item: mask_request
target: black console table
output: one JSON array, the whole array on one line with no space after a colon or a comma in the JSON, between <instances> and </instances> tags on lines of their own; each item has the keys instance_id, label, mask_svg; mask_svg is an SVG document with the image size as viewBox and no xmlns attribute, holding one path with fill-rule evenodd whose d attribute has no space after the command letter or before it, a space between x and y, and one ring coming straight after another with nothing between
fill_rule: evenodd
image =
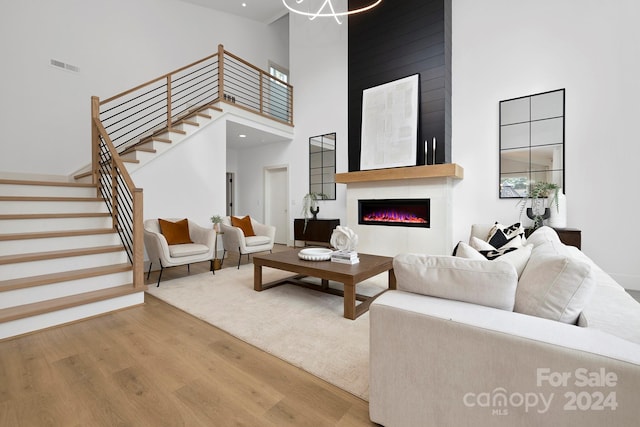
<instances>
[{"instance_id":1,"label":"black console table","mask_svg":"<svg viewBox=\"0 0 640 427\"><path fill-rule=\"evenodd\" d=\"M329 242L333 231L340 223L340 219L309 219L305 230L305 220L301 218L297 219L294 219L294 239L297 241L304 241L305 245L310 242L317 244L329 245Z\"/></svg>"}]
</instances>

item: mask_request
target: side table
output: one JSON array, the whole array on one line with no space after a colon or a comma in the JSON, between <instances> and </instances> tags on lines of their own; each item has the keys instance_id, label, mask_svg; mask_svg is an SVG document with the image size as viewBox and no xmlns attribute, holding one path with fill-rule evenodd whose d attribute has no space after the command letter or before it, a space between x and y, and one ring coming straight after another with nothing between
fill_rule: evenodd
<instances>
[{"instance_id":1,"label":"side table","mask_svg":"<svg viewBox=\"0 0 640 427\"><path fill-rule=\"evenodd\" d=\"M340 219L308 219L307 224L305 229L305 220L301 218L294 219L294 240L309 242L319 243L329 245L330 239L333 231L340 223Z\"/></svg>"}]
</instances>

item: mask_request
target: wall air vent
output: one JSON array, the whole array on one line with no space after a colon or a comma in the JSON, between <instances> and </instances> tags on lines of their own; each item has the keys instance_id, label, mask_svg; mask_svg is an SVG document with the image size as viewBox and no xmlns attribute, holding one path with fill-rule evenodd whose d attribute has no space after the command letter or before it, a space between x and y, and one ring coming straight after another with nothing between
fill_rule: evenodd
<instances>
[{"instance_id":1,"label":"wall air vent","mask_svg":"<svg viewBox=\"0 0 640 427\"><path fill-rule=\"evenodd\" d=\"M55 59L51 59L50 61L50 65L54 67L68 71L74 72L78 73L80 71L79 67L69 64L63 62Z\"/></svg>"}]
</instances>

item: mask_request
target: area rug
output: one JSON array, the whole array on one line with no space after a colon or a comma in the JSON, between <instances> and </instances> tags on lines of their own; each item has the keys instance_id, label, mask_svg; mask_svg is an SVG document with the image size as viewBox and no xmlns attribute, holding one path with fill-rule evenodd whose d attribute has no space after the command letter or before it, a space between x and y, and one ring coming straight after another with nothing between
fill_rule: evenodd
<instances>
[{"instance_id":1,"label":"area rug","mask_svg":"<svg viewBox=\"0 0 640 427\"><path fill-rule=\"evenodd\" d=\"M205 273L161 282L160 288L150 287L148 292L162 300L221 329L242 340L278 357L363 399L368 400L369 338L369 314L365 313L354 321L343 318L343 301L341 297L287 284L259 292L253 291L253 265L243 265L240 269L228 268L217 270L215 275ZM359 284L356 290L361 294L374 295L387 287L387 278L385 273ZM293 274L269 268L263 268L263 282L267 283ZM330 282L331 287L341 288L341 284Z\"/></svg>"}]
</instances>

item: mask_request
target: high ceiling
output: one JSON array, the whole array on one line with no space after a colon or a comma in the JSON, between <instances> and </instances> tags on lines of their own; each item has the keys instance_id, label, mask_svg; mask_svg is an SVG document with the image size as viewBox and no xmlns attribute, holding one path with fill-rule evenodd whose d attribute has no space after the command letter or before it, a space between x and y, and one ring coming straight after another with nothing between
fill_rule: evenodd
<instances>
[{"instance_id":1,"label":"high ceiling","mask_svg":"<svg viewBox=\"0 0 640 427\"><path fill-rule=\"evenodd\" d=\"M270 24L283 16L288 12L286 8L282 3L282 0L182 0L182 1L221 11L236 15L260 22Z\"/></svg>"},{"instance_id":2,"label":"high ceiling","mask_svg":"<svg viewBox=\"0 0 640 427\"><path fill-rule=\"evenodd\" d=\"M281 0L182 0L182 1L217 10L239 16L259 22L270 24L288 13ZM278 142L286 141L287 140L279 136L244 125L230 121L227 121L227 143L229 147L240 149L253 147Z\"/></svg>"}]
</instances>

